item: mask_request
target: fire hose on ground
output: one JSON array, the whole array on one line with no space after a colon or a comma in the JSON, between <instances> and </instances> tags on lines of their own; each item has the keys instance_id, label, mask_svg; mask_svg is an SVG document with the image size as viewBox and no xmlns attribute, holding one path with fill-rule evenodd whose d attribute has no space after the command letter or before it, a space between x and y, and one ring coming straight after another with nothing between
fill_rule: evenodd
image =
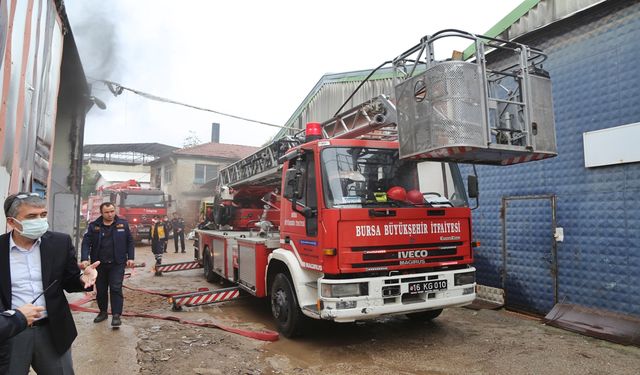
<instances>
[{"instance_id":1,"label":"fire hose on ground","mask_svg":"<svg viewBox=\"0 0 640 375\"><path fill-rule=\"evenodd\" d=\"M187 320L174 316L166 315L150 314L138 312L125 312L121 315L129 317L138 317L165 320L202 327L215 328L247 337L264 341L277 341L279 337L278 333L270 330L258 331L254 331L230 327L217 322L203 322ZM84 297L69 304L72 311L90 312L97 313L99 309L84 307L83 305L96 298L92 293L87 293ZM185 293L165 293L133 287L123 286L124 288L149 294L162 296L167 298Z\"/></svg>"}]
</instances>

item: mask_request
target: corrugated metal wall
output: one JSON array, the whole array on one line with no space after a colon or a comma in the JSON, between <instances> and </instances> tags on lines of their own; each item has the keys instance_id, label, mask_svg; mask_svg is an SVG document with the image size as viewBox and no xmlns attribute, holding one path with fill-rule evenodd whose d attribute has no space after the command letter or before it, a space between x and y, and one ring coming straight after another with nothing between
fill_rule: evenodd
<instances>
[{"instance_id":1,"label":"corrugated metal wall","mask_svg":"<svg viewBox=\"0 0 640 375\"><path fill-rule=\"evenodd\" d=\"M344 76L343 79L337 79L327 78L327 83L321 84L317 92L300 110L298 115L289 120L286 126L301 130L307 122L323 122L331 119L344 102L360 83L360 81L348 80ZM383 94L393 96L393 89L392 78L368 80L344 108L346 109L351 108L379 95ZM295 131L289 133L295 133Z\"/></svg>"},{"instance_id":2,"label":"corrugated metal wall","mask_svg":"<svg viewBox=\"0 0 640 375\"><path fill-rule=\"evenodd\" d=\"M51 155L63 46L63 35L61 22L56 9L56 4L51 0L31 0L27 1L0 1L0 38L1 50L0 78L2 93L0 104L0 200L4 200L8 193L23 190L37 190L37 186L45 186L49 185ZM4 218L1 214L0 227L4 227Z\"/></svg>"},{"instance_id":3,"label":"corrugated metal wall","mask_svg":"<svg viewBox=\"0 0 640 375\"><path fill-rule=\"evenodd\" d=\"M640 193L640 163L634 163L588 169L584 167L582 133L640 121L640 47L640 4L636 1L609 1L528 36L522 42L541 48L550 55L545 67L552 76L558 150L560 156L548 160L507 167L478 167L482 205L474 213L474 236L483 243L476 253L479 283L503 288L503 270L501 201L503 197L530 195L555 195L557 199L557 226L564 228L564 241L557 244L558 302L572 303L640 316ZM526 210L517 210L513 214L532 215ZM534 263L539 260L531 257L527 261L535 267ZM543 268L543 272L552 272L552 268Z\"/></svg>"}]
</instances>

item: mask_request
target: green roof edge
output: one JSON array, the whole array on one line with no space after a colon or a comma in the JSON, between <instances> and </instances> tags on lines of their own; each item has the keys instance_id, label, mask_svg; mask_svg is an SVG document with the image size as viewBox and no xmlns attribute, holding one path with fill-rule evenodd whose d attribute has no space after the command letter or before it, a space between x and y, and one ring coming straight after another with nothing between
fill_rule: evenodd
<instances>
[{"instance_id":1,"label":"green roof edge","mask_svg":"<svg viewBox=\"0 0 640 375\"><path fill-rule=\"evenodd\" d=\"M360 82L369 74L371 70L360 71L341 73L328 73L324 75L320 79L298 107L290 118L285 122L285 126L291 126L294 119L301 113L304 108L315 96L324 84L342 82ZM491 37L497 37L513 24L521 17L538 4L542 0L524 0L524 1L487 31L483 35ZM370 80L393 78L393 72L387 72L374 73ZM475 53L475 44L472 44L464 50L463 57L465 60ZM271 138L274 140L282 137L286 129L281 129ZM331 76L339 76L344 75L343 77L331 79ZM349 73L357 73L352 75Z\"/></svg>"},{"instance_id":2,"label":"green roof edge","mask_svg":"<svg viewBox=\"0 0 640 375\"><path fill-rule=\"evenodd\" d=\"M492 27L482 35L490 37L496 37L501 34L540 2L542 0L524 0L524 1ZM475 53L475 44L472 44L463 51L463 59L467 59Z\"/></svg>"},{"instance_id":3,"label":"green roof edge","mask_svg":"<svg viewBox=\"0 0 640 375\"><path fill-rule=\"evenodd\" d=\"M293 126L293 120L303 111L306 106L318 93L323 86L330 83L351 82L361 82L368 76L373 69L363 70L340 73L330 73L324 74L305 98L302 102L296 109L291 117L285 122L285 126ZM393 71L388 71L391 67L386 67L387 72L383 67L383 71L374 73L370 80L376 80L393 78ZM283 128L278 131L272 138L272 140L279 139L288 130Z\"/></svg>"}]
</instances>

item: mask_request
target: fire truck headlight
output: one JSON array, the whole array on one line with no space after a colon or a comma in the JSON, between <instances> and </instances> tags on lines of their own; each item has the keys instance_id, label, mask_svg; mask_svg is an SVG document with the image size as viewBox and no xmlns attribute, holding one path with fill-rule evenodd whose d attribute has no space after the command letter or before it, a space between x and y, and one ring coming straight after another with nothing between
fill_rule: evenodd
<instances>
[{"instance_id":1,"label":"fire truck headlight","mask_svg":"<svg viewBox=\"0 0 640 375\"><path fill-rule=\"evenodd\" d=\"M454 275L454 285L457 286L463 285L472 284L475 282L475 272L465 272L463 273L458 273Z\"/></svg>"},{"instance_id":2,"label":"fire truck headlight","mask_svg":"<svg viewBox=\"0 0 640 375\"><path fill-rule=\"evenodd\" d=\"M322 284L322 296L325 297L331 298L352 297L357 296L368 295L368 283L343 283L341 284Z\"/></svg>"}]
</instances>

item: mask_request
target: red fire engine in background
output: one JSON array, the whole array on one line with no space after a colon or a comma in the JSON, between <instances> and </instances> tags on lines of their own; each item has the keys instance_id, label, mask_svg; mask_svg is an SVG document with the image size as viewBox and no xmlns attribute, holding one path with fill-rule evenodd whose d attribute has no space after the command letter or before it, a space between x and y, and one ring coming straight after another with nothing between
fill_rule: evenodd
<instances>
[{"instance_id":1,"label":"red fire engine in background","mask_svg":"<svg viewBox=\"0 0 640 375\"><path fill-rule=\"evenodd\" d=\"M164 193L158 189L143 188L136 180L129 180L124 182L99 187L95 193L89 196L87 204L87 219L89 222L94 220L100 216L100 205L104 202L111 202L115 204L116 208L116 214L120 217L128 220L130 228L134 241L139 242L148 238L154 214L162 217L167 214L167 203Z\"/></svg>"},{"instance_id":2,"label":"red fire engine in background","mask_svg":"<svg viewBox=\"0 0 640 375\"><path fill-rule=\"evenodd\" d=\"M443 308L470 304L475 298L471 209L467 197L477 198L477 176L469 176L467 193L456 162L504 165L555 156L555 136L549 79L537 64L545 55L524 45L487 38L448 29L425 39L393 61L399 75L394 102L382 96L350 109L321 124L307 124L306 133L277 139L257 152L221 170L208 229L197 229L197 243L207 281L224 279L256 297L268 297L279 331L287 337L299 334L307 318L347 322L401 313L417 319L435 319ZM471 39L477 44L476 61L469 62L451 59L442 62L433 60L432 42L448 35ZM502 48L515 56L514 66L492 71L485 66L484 47ZM427 56L424 64L416 64L422 57Z\"/></svg>"}]
</instances>

